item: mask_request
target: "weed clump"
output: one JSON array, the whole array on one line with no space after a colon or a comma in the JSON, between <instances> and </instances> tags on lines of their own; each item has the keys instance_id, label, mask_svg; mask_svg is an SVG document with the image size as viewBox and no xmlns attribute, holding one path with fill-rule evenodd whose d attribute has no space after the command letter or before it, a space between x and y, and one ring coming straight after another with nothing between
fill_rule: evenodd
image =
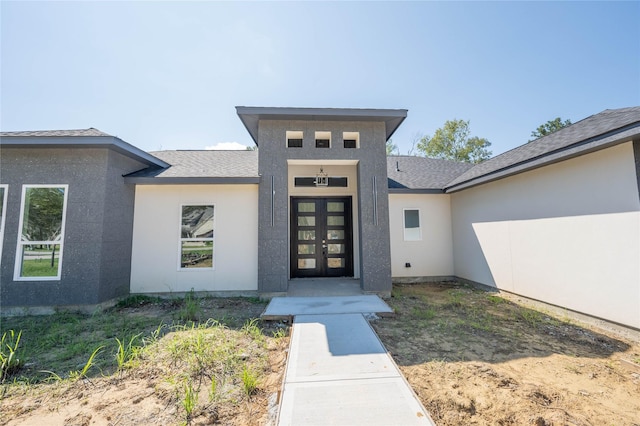
<instances>
[{"instance_id":1,"label":"weed clump","mask_svg":"<svg viewBox=\"0 0 640 426\"><path fill-rule=\"evenodd\" d=\"M0 383L3 383L7 377L17 372L23 366L23 361L19 355L19 346L22 334L22 329L16 334L13 329L3 333L0 343Z\"/></svg>"}]
</instances>

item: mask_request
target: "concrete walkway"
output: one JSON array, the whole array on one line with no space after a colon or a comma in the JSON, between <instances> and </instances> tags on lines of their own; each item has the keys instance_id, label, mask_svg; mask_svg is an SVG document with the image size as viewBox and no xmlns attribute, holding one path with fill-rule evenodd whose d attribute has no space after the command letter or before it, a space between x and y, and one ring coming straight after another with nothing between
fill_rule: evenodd
<instances>
[{"instance_id":1,"label":"concrete walkway","mask_svg":"<svg viewBox=\"0 0 640 426\"><path fill-rule=\"evenodd\" d=\"M331 313L302 314L295 310L291 341L280 405L278 425L430 425L434 424L363 315L372 311L340 313L335 311L335 306L341 303L330 303ZM298 300L290 306L296 310L305 302ZM315 306L315 311L322 310L311 300L306 302ZM284 308L280 300L277 305ZM362 301L363 306L371 306ZM355 305L350 303L343 306Z\"/></svg>"}]
</instances>

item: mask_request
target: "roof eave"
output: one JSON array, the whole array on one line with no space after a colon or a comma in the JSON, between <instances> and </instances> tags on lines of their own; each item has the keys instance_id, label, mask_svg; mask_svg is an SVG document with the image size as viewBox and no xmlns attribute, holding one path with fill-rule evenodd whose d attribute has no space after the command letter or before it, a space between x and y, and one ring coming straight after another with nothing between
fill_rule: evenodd
<instances>
[{"instance_id":1,"label":"roof eave","mask_svg":"<svg viewBox=\"0 0 640 426\"><path fill-rule=\"evenodd\" d=\"M389 188L388 191L389 194L445 194L444 189L432 188Z\"/></svg>"},{"instance_id":2,"label":"roof eave","mask_svg":"<svg viewBox=\"0 0 640 426\"><path fill-rule=\"evenodd\" d=\"M640 138L640 123L634 123L623 130L618 129L614 133L610 132L608 134L597 136L545 154L475 178L449 186L444 189L446 193L452 193L491 182L567 160L601 150Z\"/></svg>"},{"instance_id":3,"label":"roof eave","mask_svg":"<svg viewBox=\"0 0 640 426\"><path fill-rule=\"evenodd\" d=\"M211 184L260 184L260 176L250 177L147 177L125 176L124 179L126 184L145 185L181 185L188 184L192 185Z\"/></svg>"},{"instance_id":4,"label":"roof eave","mask_svg":"<svg viewBox=\"0 0 640 426\"><path fill-rule=\"evenodd\" d=\"M323 121L382 121L385 123L386 141L392 136L406 117L408 109L366 109L344 108L305 108L271 107L257 107L235 106L238 116L256 144L258 146L258 124L260 120L300 120Z\"/></svg>"},{"instance_id":5,"label":"roof eave","mask_svg":"<svg viewBox=\"0 0 640 426\"><path fill-rule=\"evenodd\" d=\"M21 148L108 148L148 165L166 168L171 165L162 160L114 136L2 136L0 139L0 145Z\"/></svg>"}]
</instances>

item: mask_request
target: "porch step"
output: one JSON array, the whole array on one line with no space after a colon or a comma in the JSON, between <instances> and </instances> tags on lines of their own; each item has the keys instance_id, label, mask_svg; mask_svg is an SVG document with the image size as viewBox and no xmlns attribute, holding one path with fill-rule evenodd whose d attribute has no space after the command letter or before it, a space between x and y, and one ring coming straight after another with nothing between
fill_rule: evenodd
<instances>
[{"instance_id":1,"label":"porch step","mask_svg":"<svg viewBox=\"0 0 640 426\"><path fill-rule=\"evenodd\" d=\"M260 317L264 320L288 320L297 315L335 314L374 313L382 317L387 317L395 315L393 311L378 295L356 295L354 296L299 297L274 297L270 302Z\"/></svg>"}]
</instances>

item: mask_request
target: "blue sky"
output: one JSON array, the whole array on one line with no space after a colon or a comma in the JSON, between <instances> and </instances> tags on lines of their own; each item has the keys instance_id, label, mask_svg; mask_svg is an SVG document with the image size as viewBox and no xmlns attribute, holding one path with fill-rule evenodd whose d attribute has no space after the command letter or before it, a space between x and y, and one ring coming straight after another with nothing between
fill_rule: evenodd
<instances>
[{"instance_id":1,"label":"blue sky","mask_svg":"<svg viewBox=\"0 0 640 426\"><path fill-rule=\"evenodd\" d=\"M200 149L223 142L253 143L235 113L235 105L254 106L408 108L408 117L392 138L404 155L416 134L431 134L449 118L470 120L471 134L491 140L494 155L526 142L537 126L558 116L576 121L606 109L640 105L640 2L273 2L248 3L178 2L1 2L0 127L3 131L82 128L95 127L146 150L171 149Z\"/></svg>"}]
</instances>

